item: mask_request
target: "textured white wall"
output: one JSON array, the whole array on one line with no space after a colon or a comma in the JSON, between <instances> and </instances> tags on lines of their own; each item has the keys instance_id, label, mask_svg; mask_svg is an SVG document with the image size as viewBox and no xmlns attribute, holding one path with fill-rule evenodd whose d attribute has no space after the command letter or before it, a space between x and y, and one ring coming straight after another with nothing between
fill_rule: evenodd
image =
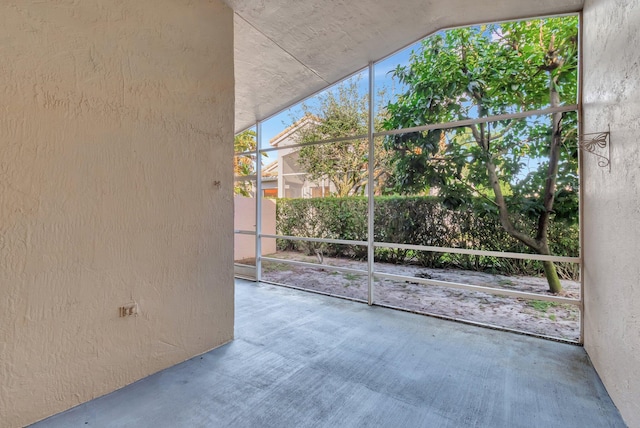
<instances>
[{"instance_id":1,"label":"textured white wall","mask_svg":"<svg viewBox=\"0 0 640 428\"><path fill-rule=\"evenodd\" d=\"M0 3L0 236L0 427L22 426L108 392L233 339L232 181L233 99L233 13L219 0L51 0L42 2L9 0ZM136 300L140 314L136 317L118 318L118 306Z\"/></svg>"},{"instance_id":2,"label":"textured white wall","mask_svg":"<svg viewBox=\"0 0 640 428\"><path fill-rule=\"evenodd\" d=\"M640 3L636 1L586 0L584 12L584 132L606 131L609 123L611 127L611 172L598 168L594 157L586 153L583 173L584 185L585 337L585 347L612 398L630 427L640 427L640 168Z\"/></svg>"}]
</instances>

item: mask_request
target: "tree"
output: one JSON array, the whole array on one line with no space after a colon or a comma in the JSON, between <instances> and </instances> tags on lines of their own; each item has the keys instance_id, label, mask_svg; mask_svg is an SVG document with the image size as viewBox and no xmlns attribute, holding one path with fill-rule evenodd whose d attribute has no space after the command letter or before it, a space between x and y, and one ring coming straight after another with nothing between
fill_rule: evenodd
<instances>
[{"instance_id":1,"label":"tree","mask_svg":"<svg viewBox=\"0 0 640 428\"><path fill-rule=\"evenodd\" d=\"M367 138L363 138L341 142L306 146L299 150L298 164L310 180L315 181L327 179L334 185L336 197L364 194L368 176L369 143ZM359 95L357 81L351 80L320 96L316 106L303 105L303 112L313 119L299 131L297 138L297 143L308 143L330 139L368 134L368 95ZM390 157L384 148L382 139L377 139L376 144L376 156L374 160L374 185L377 193L381 193L389 173L388 161ZM375 123L381 123L378 118Z\"/></svg>"},{"instance_id":2,"label":"tree","mask_svg":"<svg viewBox=\"0 0 640 428\"><path fill-rule=\"evenodd\" d=\"M256 136L256 132L252 130L246 130L234 136L234 152L237 153L255 151L257 147ZM242 155L240 156L234 156L234 175L237 177L247 177L255 174L255 155ZM234 194L249 197L253 189L251 181L245 179L235 180L234 187Z\"/></svg>"},{"instance_id":3,"label":"tree","mask_svg":"<svg viewBox=\"0 0 640 428\"><path fill-rule=\"evenodd\" d=\"M508 234L539 254L550 255L548 232L551 219L577 218L577 193L576 114L553 113L549 116L478 124L466 127L399 134L385 140L386 148L394 151L394 184L402 193L437 186L448 208L455 208L480 197L488 203L484 208L498 216L501 225ZM392 74L408 89L388 106L384 129L398 129L556 106L564 102L575 103L577 86L577 17L560 17L450 30L424 40L420 51L413 53L407 66L397 68ZM544 261L543 266L550 290L556 294L562 290L554 263Z\"/></svg>"}]
</instances>

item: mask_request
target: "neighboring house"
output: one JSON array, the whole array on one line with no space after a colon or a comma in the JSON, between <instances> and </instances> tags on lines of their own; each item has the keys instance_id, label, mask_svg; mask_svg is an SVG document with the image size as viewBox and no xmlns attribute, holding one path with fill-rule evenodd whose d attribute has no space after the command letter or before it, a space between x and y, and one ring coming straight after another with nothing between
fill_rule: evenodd
<instances>
[{"instance_id":1,"label":"neighboring house","mask_svg":"<svg viewBox=\"0 0 640 428\"><path fill-rule=\"evenodd\" d=\"M278 197L278 184L277 161L273 161L262 168L262 196L274 198ZM246 194L238 191L235 192L236 196L256 197L255 187L256 173L249 175L242 175L234 177L235 185L246 192Z\"/></svg>"},{"instance_id":2,"label":"neighboring house","mask_svg":"<svg viewBox=\"0 0 640 428\"><path fill-rule=\"evenodd\" d=\"M262 167L262 187L263 197L271 198L275 198L279 197L278 192L278 161L276 160Z\"/></svg>"},{"instance_id":3,"label":"neighboring house","mask_svg":"<svg viewBox=\"0 0 640 428\"><path fill-rule=\"evenodd\" d=\"M302 198L325 197L335 192L335 186L327 179L321 179L316 181L312 181L307 178L306 172L301 169L298 163L299 147L293 147L277 151L278 155L278 159L265 167L263 174L263 182L264 196L272 196L271 194L267 195L267 190L271 189L266 186L269 182L264 175L267 171L276 173L277 180L277 197L292 198ZM306 114L305 116L281 132L270 140L270 145L277 148L281 148L298 144L296 136L298 132L314 123L315 117Z\"/></svg>"}]
</instances>

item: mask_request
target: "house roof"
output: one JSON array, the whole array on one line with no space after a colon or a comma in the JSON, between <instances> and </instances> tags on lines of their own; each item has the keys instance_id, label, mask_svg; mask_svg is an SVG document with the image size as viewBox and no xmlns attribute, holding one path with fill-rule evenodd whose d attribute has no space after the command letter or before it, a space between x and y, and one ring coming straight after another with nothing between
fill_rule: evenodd
<instances>
[{"instance_id":1,"label":"house roof","mask_svg":"<svg viewBox=\"0 0 640 428\"><path fill-rule=\"evenodd\" d=\"M307 114L272 138L269 142L271 146L275 147L279 147L282 143L295 144L295 142L291 138L296 132L312 123L317 122L318 118L309 114Z\"/></svg>"},{"instance_id":2,"label":"house roof","mask_svg":"<svg viewBox=\"0 0 640 428\"><path fill-rule=\"evenodd\" d=\"M278 161L277 159L262 167L261 171L263 179L264 180L268 178L275 177L277 177L278 173Z\"/></svg>"},{"instance_id":3,"label":"house roof","mask_svg":"<svg viewBox=\"0 0 640 428\"><path fill-rule=\"evenodd\" d=\"M334 83L366 67L369 62L381 59L425 36L449 27L578 11L582 9L584 0L402 0L338 0L316 1L284 0L224 0L234 11L234 46L236 91L235 129L239 132Z\"/></svg>"}]
</instances>

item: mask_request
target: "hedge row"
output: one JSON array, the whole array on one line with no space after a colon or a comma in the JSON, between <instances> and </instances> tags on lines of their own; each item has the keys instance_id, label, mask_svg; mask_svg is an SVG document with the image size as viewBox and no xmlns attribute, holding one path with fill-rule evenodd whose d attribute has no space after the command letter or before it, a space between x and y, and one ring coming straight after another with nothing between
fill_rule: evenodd
<instances>
[{"instance_id":1,"label":"hedge row","mask_svg":"<svg viewBox=\"0 0 640 428\"><path fill-rule=\"evenodd\" d=\"M374 238L377 242L400 243L430 246L527 253L533 253L530 249L507 234L501 226L497 214L482 208L480 204L456 210L446 209L438 197L409 196L375 197L374 212ZM277 199L276 225L278 234L294 236L363 241L367 241L367 199L363 197L347 197L343 198ZM432 268L453 267L505 274L542 275L542 264L536 261L395 249L375 248L375 258L376 262L401 263L413 263ZM325 256L367 259L367 247L283 240L278 240L278 250L301 251L311 255L320 250ZM579 252L579 231L577 223L552 222L549 231L549 241L553 255L577 256ZM558 264L559 273L565 278L575 279L578 274L578 266L573 264ZM531 231L535 220L523 218L516 224L520 229Z\"/></svg>"}]
</instances>

